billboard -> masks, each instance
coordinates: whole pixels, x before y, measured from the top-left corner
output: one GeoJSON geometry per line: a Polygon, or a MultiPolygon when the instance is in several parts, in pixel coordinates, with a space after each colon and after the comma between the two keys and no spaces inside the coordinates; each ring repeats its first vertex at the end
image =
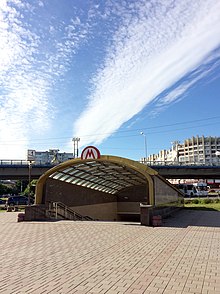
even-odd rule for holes
{"type": "Polygon", "coordinates": [[[35,161],[36,155],[35,153],[37,152],[34,150],[29,150],[31,149],[27,150],[27,161],[35,161]]]}

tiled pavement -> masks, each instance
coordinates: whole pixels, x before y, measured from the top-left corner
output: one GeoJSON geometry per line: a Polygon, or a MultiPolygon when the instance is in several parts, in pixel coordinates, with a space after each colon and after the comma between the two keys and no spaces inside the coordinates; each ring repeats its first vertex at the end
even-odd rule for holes
{"type": "Polygon", "coordinates": [[[97,222],[74,222],[70,221],[48,222],[17,222],[17,213],[13,212],[0,213],[0,294],[36,293],[114,293],[138,293],[220,293],[220,212],[212,211],[196,211],[184,210],[164,222],[162,227],[146,227],[131,223],[97,222]]]}

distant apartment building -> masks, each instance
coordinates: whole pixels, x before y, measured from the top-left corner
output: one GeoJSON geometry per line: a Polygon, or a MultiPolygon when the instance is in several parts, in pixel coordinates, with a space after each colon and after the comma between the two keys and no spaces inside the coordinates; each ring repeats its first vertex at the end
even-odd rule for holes
{"type": "MultiPolygon", "coordinates": [[[[181,164],[210,164],[214,165],[216,164],[220,164],[220,137],[214,137],[196,136],[185,140],[183,144],[178,141],[173,141],[172,146],[169,150],[162,150],[157,154],[152,154],[148,156],[147,161],[154,162],[178,163],[181,164]]],[[[146,161],[142,159],[141,162],[146,161]]]]}
{"type": "Polygon", "coordinates": [[[30,161],[34,162],[34,164],[57,164],[74,158],[74,157],[73,153],[68,153],[62,152],[64,153],[59,153],[59,149],[49,149],[49,151],[42,151],[30,150],[30,148],[27,152],[27,160],[30,161]]]}

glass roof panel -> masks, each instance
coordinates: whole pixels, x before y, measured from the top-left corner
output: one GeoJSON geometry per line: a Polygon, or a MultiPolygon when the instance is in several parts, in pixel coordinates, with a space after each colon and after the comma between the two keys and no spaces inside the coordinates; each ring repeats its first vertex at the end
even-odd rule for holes
{"type": "Polygon", "coordinates": [[[49,176],[51,178],[82,186],[93,189],[113,194],[120,190],[133,185],[138,185],[146,183],[146,179],[143,175],[132,169],[124,166],[120,166],[119,164],[106,161],[88,161],[90,162],[79,163],[73,166],[68,167],[49,176]]]}
{"type": "Polygon", "coordinates": [[[74,170],[76,169],[72,167],[69,167],[67,168],[61,171],[64,171],[65,170],[66,173],[70,173],[74,170]]]}

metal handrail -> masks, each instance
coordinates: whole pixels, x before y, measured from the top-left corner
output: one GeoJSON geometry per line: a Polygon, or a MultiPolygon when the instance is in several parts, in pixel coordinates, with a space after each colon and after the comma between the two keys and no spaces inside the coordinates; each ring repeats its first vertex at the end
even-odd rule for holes
{"type": "Polygon", "coordinates": [[[58,219],[58,215],[60,215],[66,219],[81,220],[93,220],[94,222],[94,219],[88,216],[83,216],[76,212],[72,209],[63,203],[61,202],[49,202],[49,211],[51,211],[55,212],[55,218],[58,219]],[[60,210],[64,213],[59,213],[61,212],[58,210],[60,210]]]}

